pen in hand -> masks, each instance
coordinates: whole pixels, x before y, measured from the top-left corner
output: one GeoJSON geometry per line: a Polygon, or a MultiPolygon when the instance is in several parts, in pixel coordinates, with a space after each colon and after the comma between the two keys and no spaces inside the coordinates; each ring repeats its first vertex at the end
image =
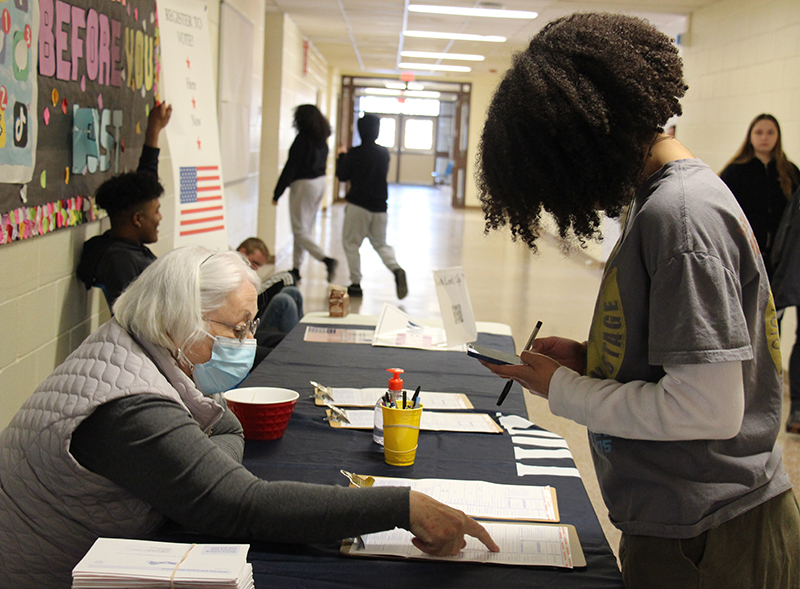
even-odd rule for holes
{"type": "MultiPolygon", "coordinates": [[[[529,351],[542,325],[542,321],[538,321],[533,330],[525,346],[523,351],[529,351]]],[[[503,403],[509,392],[513,384],[513,380],[509,379],[506,383],[496,404],[499,406],[503,403]]]]}
{"type": "Polygon", "coordinates": [[[508,394],[509,393],[514,381],[512,379],[508,379],[505,384],[500,396],[499,397],[496,404],[499,406],[503,403],[508,394]]]}

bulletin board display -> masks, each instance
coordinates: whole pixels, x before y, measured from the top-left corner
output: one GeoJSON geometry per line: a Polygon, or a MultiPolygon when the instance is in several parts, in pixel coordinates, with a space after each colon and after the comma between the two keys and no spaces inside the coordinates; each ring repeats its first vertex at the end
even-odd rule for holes
{"type": "Polygon", "coordinates": [[[99,218],[93,195],[99,184],[118,173],[137,169],[149,112],[157,97],[160,67],[158,23],[155,0],[8,0],[0,3],[2,22],[0,45],[0,244],[26,239],[99,218]]]}

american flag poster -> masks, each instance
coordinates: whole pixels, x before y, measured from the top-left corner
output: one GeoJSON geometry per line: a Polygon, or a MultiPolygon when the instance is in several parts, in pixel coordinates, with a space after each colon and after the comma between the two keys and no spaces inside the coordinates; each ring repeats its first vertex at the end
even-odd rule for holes
{"type": "Polygon", "coordinates": [[[174,200],[174,220],[173,247],[201,245],[213,250],[227,250],[226,207],[219,141],[216,96],[207,25],[208,13],[204,3],[193,0],[160,0],[157,4],[159,32],[161,39],[161,71],[163,75],[162,99],[173,106],[171,121],[164,130],[168,141],[174,189],[172,196],[174,200]]]}
{"type": "Polygon", "coordinates": [[[221,231],[225,230],[225,219],[222,195],[222,185],[219,166],[185,166],[180,168],[179,206],[177,223],[179,236],[184,237],[221,231]]]}

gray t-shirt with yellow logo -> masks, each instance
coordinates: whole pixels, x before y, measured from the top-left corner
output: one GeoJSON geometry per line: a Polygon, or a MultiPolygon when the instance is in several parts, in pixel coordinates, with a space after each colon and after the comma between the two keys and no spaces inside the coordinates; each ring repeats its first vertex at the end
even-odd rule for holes
{"type": "Polygon", "coordinates": [[[692,159],[670,162],[647,180],[630,208],[624,230],[606,266],[588,342],[587,375],[626,383],[635,380],[658,382],[665,374],[662,366],[742,361],[745,397],[745,413],[740,433],[730,440],[644,441],[589,432],[596,472],[612,520],[624,533],[677,538],[694,537],[791,488],[776,441],[781,421],[782,383],[778,328],[768,280],[755,239],[741,209],[724,183],[701,161],[692,159]]]}

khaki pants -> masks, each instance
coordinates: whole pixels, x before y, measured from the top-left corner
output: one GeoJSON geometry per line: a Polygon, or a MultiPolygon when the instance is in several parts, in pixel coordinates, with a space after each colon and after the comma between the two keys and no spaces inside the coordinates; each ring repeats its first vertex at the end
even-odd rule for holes
{"type": "Polygon", "coordinates": [[[620,559],[626,589],[796,589],[800,588],[800,510],[794,491],[790,490],[694,538],[686,539],[671,539],[623,534],[620,544],[620,559]]]}

